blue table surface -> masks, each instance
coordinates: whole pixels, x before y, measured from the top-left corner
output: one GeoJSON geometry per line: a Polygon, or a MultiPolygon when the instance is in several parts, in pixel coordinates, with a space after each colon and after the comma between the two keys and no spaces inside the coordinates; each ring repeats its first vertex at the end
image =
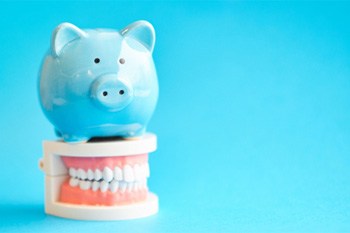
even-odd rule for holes
{"type": "Polygon", "coordinates": [[[0,131],[0,232],[233,232],[350,232],[350,6],[349,2],[182,2],[124,2],[78,1],[22,2],[0,1],[0,96],[1,101],[0,131]],[[42,57],[49,47],[51,32],[59,23],[68,21],[82,28],[95,28],[99,27],[120,29],[137,19],[146,19],[155,26],[157,38],[154,56],[160,83],[160,97],[157,109],[148,128],[159,136],[158,150],[150,155],[151,175],[148,187],[160,196],[160,213],[145,219],[111,222],[76,221],[44,215],[44,176],[36,164],[42,153],[41,141],[55,138],[52,127],[41,112],[37,92],[37,77],[42,57]]]}

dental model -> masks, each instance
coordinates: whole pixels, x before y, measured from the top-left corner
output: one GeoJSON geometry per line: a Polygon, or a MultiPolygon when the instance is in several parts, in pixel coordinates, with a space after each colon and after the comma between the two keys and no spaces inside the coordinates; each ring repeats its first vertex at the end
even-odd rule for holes
{"type": "Polygon", "coordinates": [[[44,113],[50,122],[54,125],[56,134],[64,140],[43,141],[44,155],[39,165],[46,175],[45,209],[46,213],[62,217],[86,220],[119,220],[145,217],[158,212],[158,197],[148,191],[147,180],[150,175],[148,154],[156,150],[156,135],[146,132],[147,125],[155,109],[158,97],[158,82],[152,56],[155,40],[155,33],[151,24],[145,21],[138,21],[119,31],[109,29],[83,30],[69,23],[60,24],[53,33],[51,47],[44,59],[41,70],[39,84],[40,102],[44,113]]]}

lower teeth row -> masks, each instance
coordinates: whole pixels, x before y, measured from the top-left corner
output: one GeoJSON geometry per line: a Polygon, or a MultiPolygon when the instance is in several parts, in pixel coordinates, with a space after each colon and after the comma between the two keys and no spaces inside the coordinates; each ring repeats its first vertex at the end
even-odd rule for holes
{"type": "Polygon", "coordinates": [[[129,182],[112,180],[111,182],[106,182],[105,180],[99,181],[95,181],[81,180],[74,178],[70,178],[69,183],[70,186],[75,187],[79,186],[79,188],[83,190],[87,190],[92,189],[92,191],[96,191],[100,190],[101,192],[105,192],[109,190],[113,193],[117,192],[118,191],[122,193],[128,191],[128,192],[141,190],[147,188],[147,180],[145,180],[134,182],[129,182]]]}

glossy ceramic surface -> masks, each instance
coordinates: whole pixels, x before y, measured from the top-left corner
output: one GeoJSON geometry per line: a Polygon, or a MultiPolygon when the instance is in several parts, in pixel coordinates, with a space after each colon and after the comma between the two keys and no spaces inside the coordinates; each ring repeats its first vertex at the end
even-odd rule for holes
{"type": "Polygon", "coordinates": [[[57,135],[62,137],[66,142],[78,142],[85,141],[93,137],[106,137],[110,136],[133,137],[141,136],[145,131],[147,125],[154,111],[158,97],[158,84],[156,72],[152,56],[155,40],[155,33],[151,24],[145,21],[138,21],[119,31],[107,29],[83,30],[69,23],[64,23],[58,26],[53,33],[51,47],[44,59],[41,70],[39,84],[40,100],[43,111],[50,122],[54,125],[57,135]]]}

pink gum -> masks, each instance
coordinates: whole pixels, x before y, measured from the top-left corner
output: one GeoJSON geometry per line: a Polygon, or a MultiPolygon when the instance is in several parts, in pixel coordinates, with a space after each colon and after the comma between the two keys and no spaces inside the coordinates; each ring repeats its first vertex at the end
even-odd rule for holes
{"type": "Polygon", "coordinates": [[[125,164],[131,165],[147,163],[148,161],[148,154],[143,154],[139,155],[126,156],[104,157],[79,157],[61,156],[62,159],[67,168],[76,168],[76,169],[80,168],[85,170],[92,169],[92,170],[97,169],[103,170],[105,166],[106,167],[115,168],[113,167],[119,166],[121,169],[125,164]]]}
{"type": "Polygon", "coordinates": [[[106,206],[121,205],[126,205],[139,202],[145,201],[147,198],[148,190],[146,189],[131,192],[127,192],[123,193],[119,192],[113,193],[108,190],[104,192],[97,191],[95,192],[91,190],[82,190],[77,187],[71,187],[69,184],[68,180],[61,185],[60,199],[59,197],[60,202],[75,204],[82,205],[102,205],[106,206]]]}

